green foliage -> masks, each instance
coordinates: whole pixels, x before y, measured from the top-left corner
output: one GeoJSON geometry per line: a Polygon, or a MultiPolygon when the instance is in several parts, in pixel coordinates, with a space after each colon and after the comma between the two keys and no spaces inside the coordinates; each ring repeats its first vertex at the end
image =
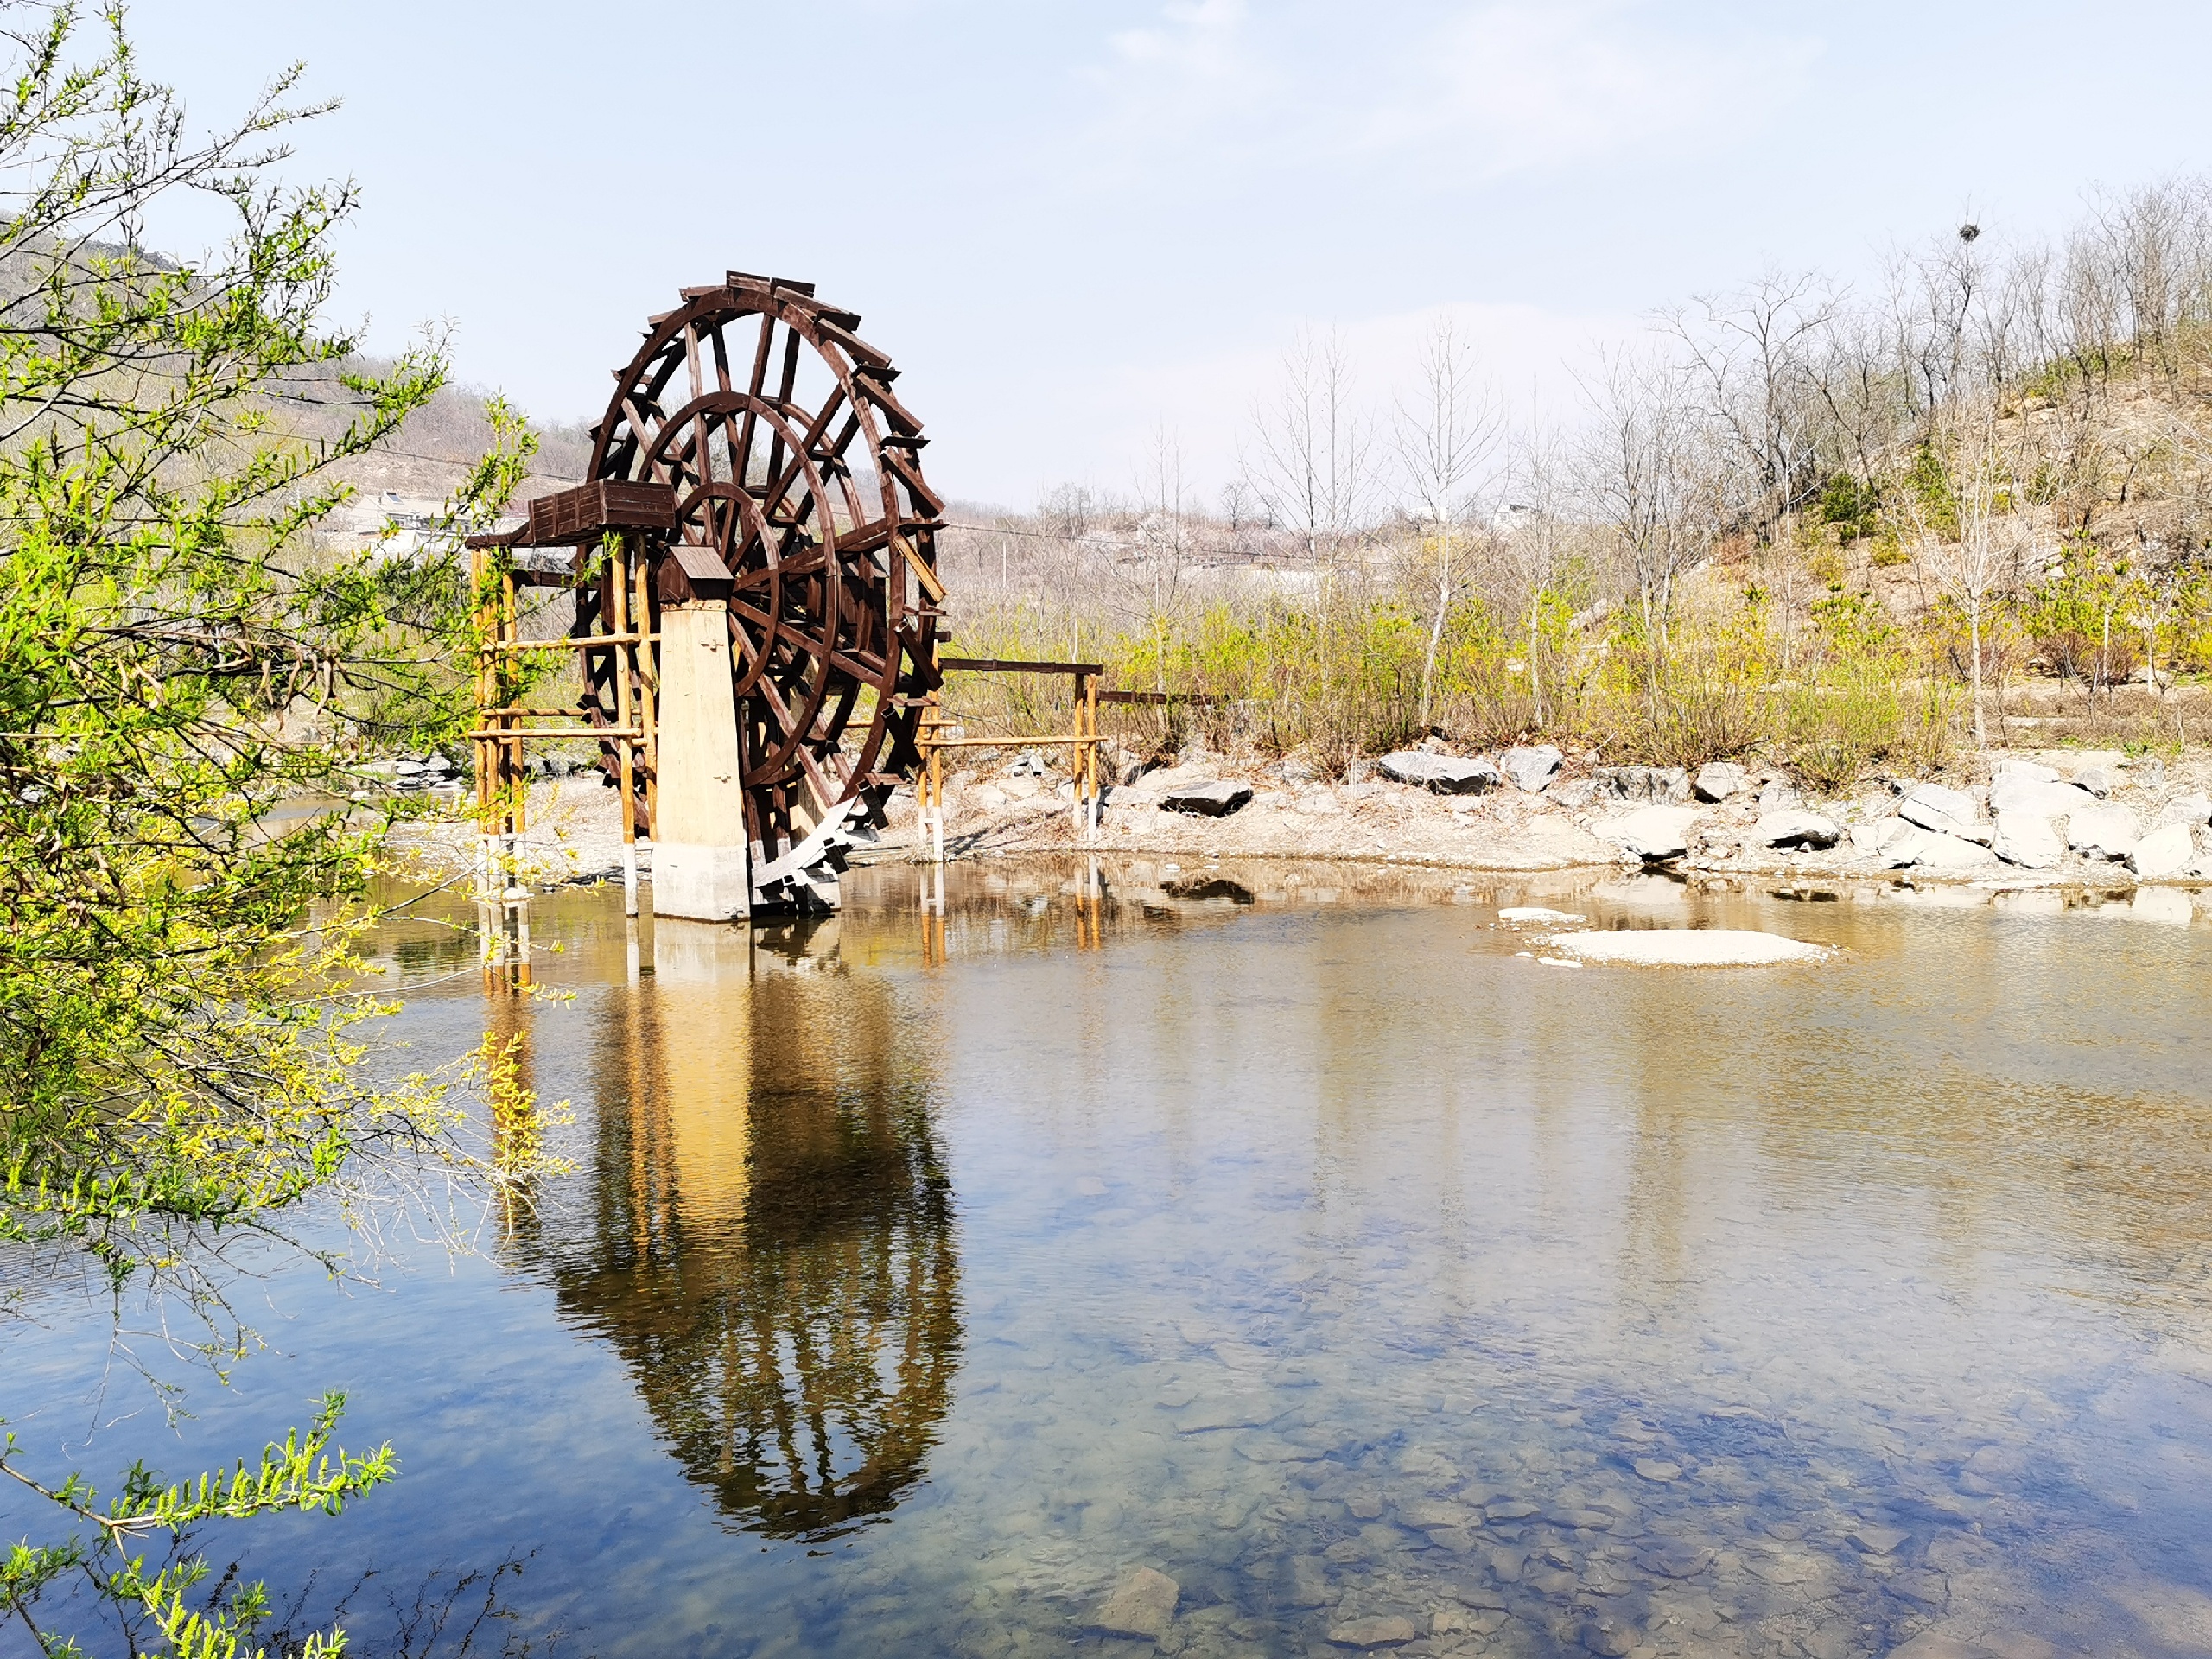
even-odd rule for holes
{"type": "MultiPolygon", "coordinates": [[[[35,1546],[19,1541],[0,1562],[0,1614],[24,1625],[48,1654],[79,1654],[77,1643],[41,1628],[39,1605],[67,1580],[81,1581],[115,1614],[133,1653],[156,1637],[181,1659],[234,1659],[270,1610],[264,1586],[250,1581],[194,1605],[189,1597],[210,1575],[207,1558],[189,1544],[193,1529],[210,1522],[242,1522],[280,1512],[314,1511],[337,1516],[348,1500],[393,1478],[397,1465],[389,1445],[357,1458],[332,1444],[346,1398],[325,1395],[306,1434],[291,1430],[282,1445],[266,1445],[252,1468],[241,1458],[232,1468],[168,1484],[139,1462],[124,1473],[122,1491],[102,1505],[97,1490],[77,1473],[52,1486],[25,1472],[15,1434],[0,1440],[0,1471],[73,1518],[80,1529],[60,1544],[35,1546]],[[166,1545],[167,1563],[149,1573],[146,1547],[153,1541],[166,1545]]],[[[311,1638],[303,1654],[334,1656],[345,1649],[342,1631],[311,1638]]]]}
{"type": "Polygon", "coordinates": [[[2126,677],[2140,663],[2139,640],[2123,620],[2148,594],[2140,576],[2131,574],[2124,562],[2107,560],[2092,540],[2079,537],[2069,543],[2059,569],[2031,588],[2019,609],[2019,620],[2046,666],[2063,677],[2084,679],[2102,686],[2126,677]]]}
{"type": "Polygon", "coordinates": [[[1850,472],[1839,472],[1829,477],[1815,502],[1815,514],[1821,522],[1835,527],[1845,541],[1861,539],[1877,534],[1882,523],[1883,498],[1878,484],[1850,472]]]}
{"type": "Polygon", "coordinates": [[[1811,606],[1817,660],[1791,684],[1785,702],[1783,741],[1798,773],[1820,789],[1846,789],[1878,761],[1892,760],[1912,766],[1933,758],[1945,725],[1940,700],[1935,725],[1926,723],[1927,704],[1911,700],[1906,689],[1917,676],[1910,644],[1879,607],[1864,594],[1838,590],[1811,606]]]}
{"type": "Polygon", "coordinates": [[[1922,443],[1916,451],[1901,482],[1917,505],[1927,530],[1943,539],[1955,539],[1960,532],[1959,501],[1955,484],[1945,458],[1933,443],[1922,443]]]}
{"type": "MultiPolygon", "coordinates": [[[[331,548],[316,531],[352,492],[336,470],[392,435],[444,383],[444,356],[430,344],[365,372],[353,336],[327,327],[334,233],[353,210],[349,189],[291,189],[274,181],[291,79],[284,77],[238,124],[195,144],[175,95],[139,78],[119,11],[107,14],[82,59],[77,13],[65,5],[10,35],[14,68],[0,102],[0,1243],[87,1251],[118,1285],[137,1273],[214,1319],[194,1242],[253,1229],[382,1155],[426,1154],[493,1178],[493,1163],[462,1148],[446,1081],[422,1076],[374,1088],[359,1077],[356,1027],[379,1007],[364,994],[355,944],[370,919],[386,817],[354,802],[361,752],[451,744],[467,717],[473,597],[455,558],[331,548]],[[203,259],[173,264],[139,248],[147,213],[184,194],[226,210],[229,239],[203,259]]],[[[79,1530],[64,1543],[18,1543],[0,1569],[0,1605],[36,1630],[31,1605],[61,1577],[76,1574],[130,1622],[130,1647],[228,1659],[266,1609],[257,1588],[192,1605],[206,1563],[189,1550],[150,1574],[133,1541],[289,1509],[336,1510],[391,1475],[391,1453],[327,1453],[339,1405],[330,1401],[310,1430],[229,1473],[169,1487],[137,1469],[105,1507],[77,1476],[49,1487],[26,1477],[11,1440],[0,1470],[48,1498],[79,1530]]],[[[518,480],[532,442],[512,411],[492,406],[493,449],[454,499],[455,533],[497,509],[518,480]]],[[[491,1055],[469,1077],[514,1109],[491,1055]]],[[[46,1651],[75,1651],[69,1638],[40,1630],[46,1651]]]]}
{"type": "MultiPolygon", "coordinates": [[[[433,1143],[446,1126],[431,1087],[377,1093],[354,1084],[346,1029],[372,1005],[332,994],[348,973],[385,823],[347,805],[359,745],[428,747],[452,740],[466,715],[466,686],[452,668],[468,639],[469,599],[454,561],[331,551],[311,532],[351,492],[332,469],[385,440],[443,383],[443,359],[426,347],[375,376],[354,369],[354,340],[324,329],[332,233],[352,208],[345,191],[288,190],[259,176],[260,150],[296,113],[264,102],[233,130],[192,150],[171,95],[138,80],[118,21],[89,66],[68,67],[72,15],[56,11],[0,114],[0,162],[40,177],[0,228],[0,269],[13,283],[0,314],[0,899],[14,923],[0,943],[0,1240],[68,1243],[94,1251],[115,1274],[179,1260],[175,1231],[248,1227],[334,1177],[365,1147],[433,1143]],[[198,186],[232,208],[231,241],[204,262],[171,266],[111,241],[168,192],[198,186]],[[338,427],[330,438],[295,435],[308,410],[338,427]]],[[[493,507],[516,481],[530,444],[510,411],[493,408],[499,445],[457,499],[457,523],[493,507]]]]}

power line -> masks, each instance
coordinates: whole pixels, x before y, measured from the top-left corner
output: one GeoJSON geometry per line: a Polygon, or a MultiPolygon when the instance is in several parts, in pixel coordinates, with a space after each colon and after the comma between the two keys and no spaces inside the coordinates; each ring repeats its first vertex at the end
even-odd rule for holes
{"type": "MultiPolygon", "coordinates": [[[[476,463],[443,456],[380,447],[366,452],[369,456],[385,456],[428,461],[461,470],[467,470],[476,463]]],[[[565,474],[549,474],[531,469],[524,472],[521,476],[559,483],[575,483],[575,480],[565,474]]]]}

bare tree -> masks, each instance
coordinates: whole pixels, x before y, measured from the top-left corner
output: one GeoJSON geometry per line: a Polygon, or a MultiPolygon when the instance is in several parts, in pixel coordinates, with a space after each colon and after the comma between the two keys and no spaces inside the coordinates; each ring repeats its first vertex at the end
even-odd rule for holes
{"type": "Polygon", "coordinates": [[[1737,505],[1759,542],[1770,541],[1783,519],[1821,486],[1832,444],[1815,366],[1815,346],[1839,312],[1840,301],[1824,280],[1815,273],[1769,273],[1729,296],[1698,297],[1692,310],[1675,313],[1668,326],[1686,349],[1689,366],[1701,385],[1707,411],[1723,435],[1737,483],[1737,505]]]}
{"type": "Polygon", "coordinates": [[[1544,602],[1554,594],[1571,545],[1567,500],[1569,467],[1557,434],[1535,420],[1521,442],[1513,474],[1503,550],[1520,591],[1518,600],[1526,636],[1525,656],[1535,725],[1541,728],[1547,718],[1541,657],[1541,622],[1544,602]]]}
{"type": "Polygon", "coordinates": [[[1470,496],[1503,435],[1504,416],[1493,390],[1479,373],[1474,353],[1448,316],[1438,318],[1427,330],[1417,361],[1416,383],[1410,400],[1399,402],[1395,430],[1396,458],[1420,537],[1416,560],[1423,586],[1433,591],[1433,605],[1421,682],[1420,721],[1425,729],[1429,725],[1435,664],[1453,594],[1463,575],[1460,560],[1466,537],[1462,522],[1470,496]]]}
{"type": "Polygon", "coordinates": [[[1604,529],[1628,567],[1639,605],[1647,650],[1647,682],[1653,710],[1656,714],[1676,583],[1708,550],[1712,532],[1712,496],[1702,433],[1688,375],[1678,363],[1624,349],[1605,355],[1594,379],[1584,384],[1591,415],[1580,468],[1586,512],[1604,529]]]}
{"type": "Polygon", "coordinates": [[[1355,374],[1342,334],[1303,325],[1283,355],[1281,383],[1271,397],[1256,404],[1241,459],[1244,480],[1274,524],[1300,537],[1311,564],[1333,572],[1349,540],[1365,527],[1373,498],[1372,425],[1357,405],[1355,374]]]}
{"type": "Polygon", "coordinates": [[[1141,467],[1139,482],[1140,509],[1134,550],[1125,554],[1120,566],[1127,610],[1133,613],[1153,639],[1157,690],[1166,691],[1166,645],[1187,572],[1192,542],[1184,461],[1179,434],[1162,422],[1155,426],[1141,467]]]}
{"type": "Polygon", "coordinates": [[[1945,493],[1933,502],[1920,490],[1898,492],[1918,541],[1920,563],[1944,594],[1959,606],[1968,624],[1974,734],[1977,750],[1988,747],[1984,702],[1984,641],[1991,601],[2015,565],[2026,526],[2012,510],[2019,494],[2019,481],[2005,458],[1994,404],[1985,400],[1952,406],[1937,435],[1936,453],[1948,454],[1945,493]],[[1947,507],[1955,525],[1942,522],[1947,507]]]}

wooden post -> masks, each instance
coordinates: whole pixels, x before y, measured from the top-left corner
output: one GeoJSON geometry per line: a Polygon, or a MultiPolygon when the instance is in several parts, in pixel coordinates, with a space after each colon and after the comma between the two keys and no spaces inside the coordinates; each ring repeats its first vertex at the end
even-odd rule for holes
{"type": "MultiPolygon", "coordinates": [[[[475,877],[480,965],[487,991],[493,984],[493,943],[496,913],[493,908],[494,863],[492,817],[495,787],[496,749],[485,733],[492,729],[488,710],[499,704],[493,673],[497,658],[496,637],[486,599],[484,555],[472,548],[470,574],[474,618],[480,640],[475,680],[478,715],[473,742],[475,760],[476,812],[478,830],[475,877]]],[[[500,920],[498,929],[504,951],[504,923],[500,920]]]]}
{"type": "MultiPolygon", "coordinates": [[[[617,741],[620,803],[623,847],[626,916],[634,916],[639,912],[635,849],[636,830],[634,790],[635,740],[626,735],[617,741]]],[[[626,734],[633,729],[632,687],[632,678],[635,660],[635,646],[623,645],[613,650],[612,664],[616,683],[617,724],[626,734]]],[[[611,626],[618,638],[630,633],[628,613],[631,588],[631,538],[621,537],[620,554],[621,566],[608,582],[613,601],[611,626]]]]}
{"type": "Polygon", "coordinates": [[[639,690],[639,709],[649,831],[658,836],[658,763],[657,703],[659,682],[656,657],[647,561],[641,557],[633,560],[633,590],[631,607],[631,632],[636,641],[631,648],[637,668],[639,690]]]}
{"type": "Polygon", "coordinates": [[[1101,815],[1101,783],[1099,757],[1097,677],[1088,677],[1084,730],[1090,740],[1084,750],[1089,811],[1089,836],[1095,842],[1099,829],[1101,815]]]}
{"type": "Polygon", "coordinates": [[[931,805],[929,825],[933,842],[932,861],[940,868],[944,861],[944,792],[943,748],[935,740],[939,735],[942,723],[937,696],[933,691],[926,717],[931,739],[925,768],[931,805]]]}

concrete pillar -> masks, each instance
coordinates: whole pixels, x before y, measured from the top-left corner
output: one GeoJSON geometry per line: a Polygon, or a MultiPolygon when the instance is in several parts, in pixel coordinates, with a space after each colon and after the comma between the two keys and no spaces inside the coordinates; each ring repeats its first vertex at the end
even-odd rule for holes
{"type": "Polygon", "coordinates": [[[658,808],[653,830],[653,912],[658,917],[723,922],[748,916],[752,897],[726,606],[717,599],[664,605],[660,620],[658,808]]]}

